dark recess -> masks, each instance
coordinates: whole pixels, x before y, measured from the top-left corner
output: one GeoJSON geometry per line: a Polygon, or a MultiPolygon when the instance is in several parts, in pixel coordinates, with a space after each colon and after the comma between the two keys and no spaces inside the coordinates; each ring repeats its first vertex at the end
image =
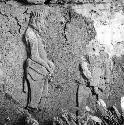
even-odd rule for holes
{"type": "MultiPolygon", "coordinates": [[[[16,1],[23,5],[34,5],[36,4],[32,2],[28,2],[27,0],[13,0],[16,1]]],[[[8,0],[8,1],[9,1],[10,0],[8,0]]]]}

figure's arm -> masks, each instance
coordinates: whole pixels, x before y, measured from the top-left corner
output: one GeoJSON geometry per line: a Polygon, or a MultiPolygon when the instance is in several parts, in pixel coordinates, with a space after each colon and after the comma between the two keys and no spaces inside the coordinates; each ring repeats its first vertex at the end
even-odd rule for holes
{"type": "Polygon", "coordinates": [[[88,68],[88,63],[85,58],[85,57],[82,56],[81,59],[81,63],[82,61],[81,65],[83,70],[83,72],[86,77],[91,79],[92,77],[91,73],[88,68]]]}
{"type": "Polygon", "coordinates": [[[53,72],[55,68],[55,66],[52,61],[51,61],[47,58],[47,54],[44,48],[44,45],[42,43],[42,39],[39,39],[38,48],[39,54],[39,58],[44,59],[42,60],[46,60],[45,61],[49,67],[50,72],[53,73],[53,72]]]}

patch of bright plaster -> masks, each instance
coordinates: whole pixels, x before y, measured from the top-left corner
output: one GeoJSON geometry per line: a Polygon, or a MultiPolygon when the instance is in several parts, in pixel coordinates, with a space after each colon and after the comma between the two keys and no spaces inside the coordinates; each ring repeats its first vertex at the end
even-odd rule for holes
{"type": "Polygon", "coordinates": [[[123,112],[124,110],[124,96],[122,97],[121,98],[121,106],[123,112]]]}
{"type": "Polygon", "coordinates": [[[74,7],[75,11],[80,14],[88,18],[91,18],[94,22],[94,26],[96,31],[96,35],[95,40],[96,42],[97,40],[100,45],[101,46],[105,47],[105,51],[108,53],[110,58],[114,56],[114,55],[118,56],[122,56],[120,55],[124,54],[124,21],[124,15],[122,11],[116,12],[110,12],[110,6],[111,5],[107,4],[103,6],[100,5],[96,6],[91,5],[79,6],[74,7]]]}
{"type": "Polygon", "coordinates": [[[106,24],[101,24],[96,20],[94,20],[94,26],[96,30],[97,34],[96,36],[96,40],[100,42],[100,45],[101,43],[104,47],[105,45],[106,50],[109,54],[110,57],[115,56],[113,55],[120,56],[122,53],[123,55],[123,50],[124,46],[123,45],[124,37],[123,33],[124,35],[124,27],[123,23],[124,19],[124,15],[122,14],[120,13],[122,12],[116,12],[114,17],[111,19],[107,19],[106,18],[107,22],[106,24]]]}

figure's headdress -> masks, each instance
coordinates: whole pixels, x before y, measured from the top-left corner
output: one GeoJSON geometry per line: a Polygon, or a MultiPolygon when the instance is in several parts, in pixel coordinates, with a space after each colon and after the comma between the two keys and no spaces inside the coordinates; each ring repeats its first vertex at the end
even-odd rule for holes
{"type": "Polygon", "coordinates": [[[47,12],[40,8],[38,9],[33,9],[33,11],[31,11],[30,15],[29,26],[30,26],[34,29],[38,30],[39,31],[41,27],[44,27],[45,17],[46,13],[47,12]]]}

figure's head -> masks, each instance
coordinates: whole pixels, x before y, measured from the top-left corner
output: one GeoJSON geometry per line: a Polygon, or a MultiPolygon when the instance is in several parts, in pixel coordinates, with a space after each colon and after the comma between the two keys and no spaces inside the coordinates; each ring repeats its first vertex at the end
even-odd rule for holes
{"type": "Polygon", "coordinates": [[[40,13],[36,12],[32,12],[31,15],[31,17],[29,21],[29,25],[33,27],[35,29],[40,30],[40,28],[44,26],[44,16],[39,12],[40,13]]]}

